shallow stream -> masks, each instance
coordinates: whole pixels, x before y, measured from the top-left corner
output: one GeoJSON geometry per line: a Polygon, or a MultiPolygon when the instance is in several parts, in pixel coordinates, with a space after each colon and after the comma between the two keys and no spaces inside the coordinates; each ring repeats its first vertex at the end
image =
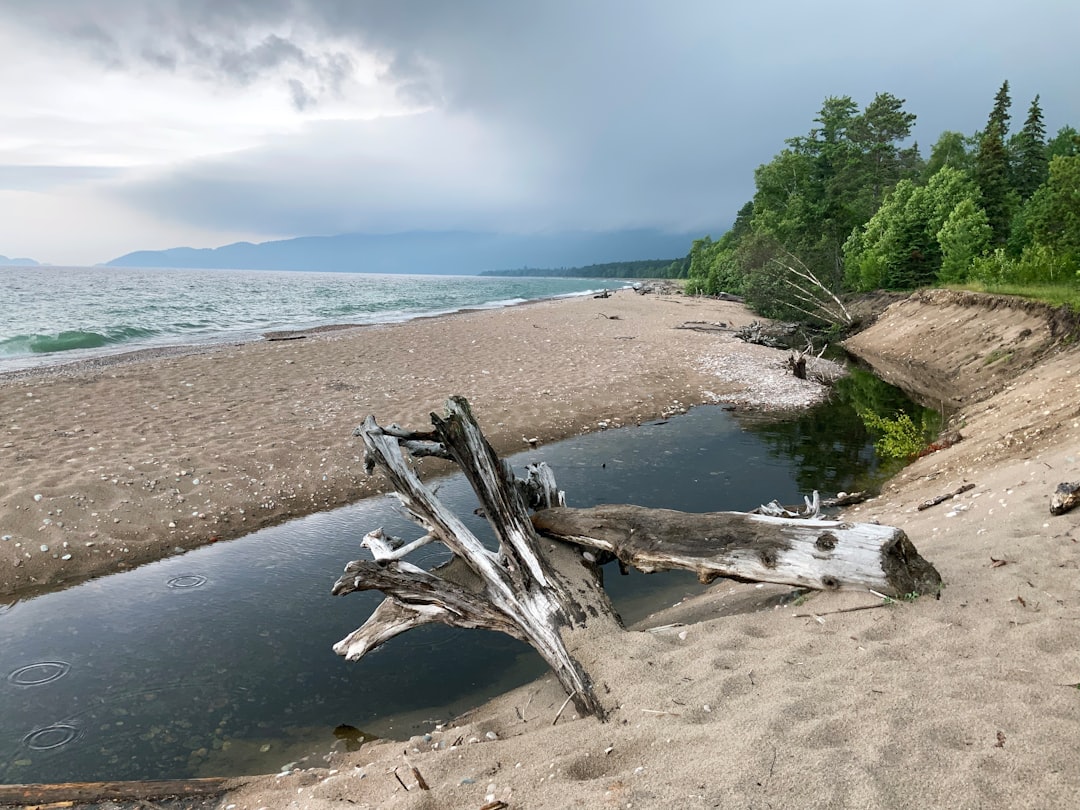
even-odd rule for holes
{"type": "MultiPolygon", "coordinates": [[[[403,738],[541,675],[543,663],[526,645],[497,634],[432,626],[411,631],[357,664],[344,662],[330,646],[363,622],[382,597],[377,592],[332,598],[329,590],[345,563],[361,554],[358,545],[364,533],[380,525],[397,536],[418,536],[389,495],[286,523],[225,544],[211,546],[62,591],[0,607],[0,783],[172,778],[273,772],[306,756],[313,763],[333,747],[353,747],[362,734],[403,738]]],[[[691,511],[747,510],[772,499],[794,504],[815,488],[824,496],[873,486],[893,471],[879,461],[857,409],[869,407],[882,414],[923,413],[897,391],[862,373],[840,383],[831,402],[789,420],[744,419],[711,405],[665,422],[584,435],[513,456],[515,468],[543,459],[551,466],[571,506],[626,502],[691,511]]],[[[701,590],[693,574],[619,575],[611,568],[605,580],[617,608],[628,623],[701,590]]],[[[461,475],[441,479],[439,495],[479,533],[487,529],[472,514],[474,499],[461,475]]],[[[431,545],[411,560],[428,567],[446,555],[431,545]]]]}

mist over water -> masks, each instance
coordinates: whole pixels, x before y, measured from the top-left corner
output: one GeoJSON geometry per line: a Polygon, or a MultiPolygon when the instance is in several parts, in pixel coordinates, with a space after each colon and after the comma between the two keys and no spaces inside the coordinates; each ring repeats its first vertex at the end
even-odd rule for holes
{"type": "Polygon", "coordinates": [[[39,267],[0,270],[0,299],[5,305],[5,317],[0,322],[0,372],[93,358],[138,349],[258,339],[264,332],[285,329],[307,329],[326,325],[389,322],[469,308],[498,307],[529,300],[584,293],[605,285],[599,280],[540,278],[503,278],[241,270],[145,270],[121,268],[79,268],[39,267]]]}

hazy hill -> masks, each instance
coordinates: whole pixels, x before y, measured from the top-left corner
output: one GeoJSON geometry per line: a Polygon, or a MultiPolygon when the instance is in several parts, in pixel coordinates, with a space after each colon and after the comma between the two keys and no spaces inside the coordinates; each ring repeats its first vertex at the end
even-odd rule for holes
{"type": "Polygon", "coordinates": [[[133,252],[107,262],[107,266],[146,267],[347,271],[382,273],[474,274],[482,271],[520,267],[568,267],[657,257],[685,255],[697,234],[671,234],[648,228],[607,232],[570,232],[524,235],[463,231],[418,231],[390,234],[349,234],[321,237],[305,237],[255,244],[244,242],[208,249],[182,247],[165,250],[133,252]]]}
{"type": "Polygon", "coordinates": [[[33,259],[20,257],[18,258],[9,258],[6,256],[0,255],[0,266],[17,267],[38,266],[40,263],[33,259]]]}

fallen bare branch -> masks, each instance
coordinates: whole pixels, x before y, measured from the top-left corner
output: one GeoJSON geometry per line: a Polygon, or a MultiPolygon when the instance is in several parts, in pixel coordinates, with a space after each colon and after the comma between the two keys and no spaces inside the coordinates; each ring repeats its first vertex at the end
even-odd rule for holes
{"type": "Polygon", "coordinates": [[[921,511],[932,507],[944,502],[968,491],[975,487],[975,483],[968,483],[951,492],[941,495],[929,500],[925,501],[917,506],[917,510],[921,511]]]}
{"type": "Polygon", "coordinates": [[[839,609],[830,611],[814,613],[802,613],[792,614],[792,618],[817,618],[821,616],[854,612],[885,607],[896,603],[890,599],[890,602],[885,602],[872,604],[839,609]]]}
{"type": "Polygon", "coordinates": [[[567,698],[560,707],[552,722],[553,727],[556,724],[562,713],[571,700],[576,696],[572,694],[567,696],[567,698]]]}

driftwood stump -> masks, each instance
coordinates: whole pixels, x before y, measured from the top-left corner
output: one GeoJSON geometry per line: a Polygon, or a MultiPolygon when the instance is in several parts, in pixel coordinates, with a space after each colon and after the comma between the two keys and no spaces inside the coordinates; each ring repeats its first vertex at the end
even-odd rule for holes
{"type": "Polygon", "coordinates": [[[387,596],[365,624],[333,647],[337,653],[355,661],[399,633],[430,622],[500,631],[531,644],[548,663],[582,715],[603,716],[604,711],[585,672],[567,650],[560,631],[584,627],[589,617],[603,608],[612,618],[616,615],[596,580],[591,588],[572,587],[539,552],[540,541],[530,521],[526,498],[535,505],[559,505],[561,496],[549,471],[537,468],[526,482],[516,479],[508,463],[499,459],[483,436],[465,399],[458,397],[448,399],[445,419],[432,414],[433,432],[415,433],[394,427],[382,428],[370,416],[358,431],[367,448],[366,465],[377,467],[391,481],[404,507],[427,532],[422,538],[406,545],[375,530],[363,540],[375,559],[351,561],[333,588],[335,596],[374,588],[387,596]],[[481,506],[498,539],[498,550],[490,550],[423,484],[402,454],[402,447],[417,456],[439,456],[457,461],[480,499],[481,506]],[[409,552],[435,540],[442,543],[472,572],[475,587],[466,587],[402,560],[409,552]]]}

